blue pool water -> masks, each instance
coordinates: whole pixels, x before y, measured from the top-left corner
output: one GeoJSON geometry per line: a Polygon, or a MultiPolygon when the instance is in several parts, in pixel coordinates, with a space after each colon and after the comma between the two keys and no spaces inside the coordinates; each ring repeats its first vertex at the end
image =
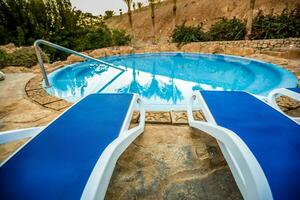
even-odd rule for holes
{"type": "Polygon", "coordinates": [[[47,89],[48,93],[70,101],[75,101],[91,93],[99,92],[104,93],[138,93],[143,99],[148,109],[160,110],[185,108],[186,99],[194,90],[241,90],[260,95],[267,95],[270,90],[281,87],[295,87],[297,84],[297,79],[293,74],[273,64],[235,56],[216,55],[210,54],[178,53],[147,53],[143,54],[135,54],[115,56],[101,58],[101,60],[112,63],[127,70],[123,72],[114,68],[99,64],[93,61],[87,61],[66,66],[50,74],[49,79],[52,87],[47,89]]]}

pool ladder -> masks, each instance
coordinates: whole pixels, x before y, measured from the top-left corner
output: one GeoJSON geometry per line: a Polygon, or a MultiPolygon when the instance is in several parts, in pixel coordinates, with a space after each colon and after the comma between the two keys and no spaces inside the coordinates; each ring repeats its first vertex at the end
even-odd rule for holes
{"type": "Polygon", "coordinates": [[[122,71],[125,71],[125,69],[123,69],[112,64],[92,57],[81,53],[64,47],[50,42],[45,40],[39,39],[34,42],[34,46],[37,57],[41,70],[45,83],[46,87],[51,87],[46,70],[44,66],[44,63],[41,54],[41,50],[39,46],[41,44],[51,47],[56,49],[67,53],[76,55],[82,58],[83,58],[95,61],[102,64],[109,66],[122,71]]]}

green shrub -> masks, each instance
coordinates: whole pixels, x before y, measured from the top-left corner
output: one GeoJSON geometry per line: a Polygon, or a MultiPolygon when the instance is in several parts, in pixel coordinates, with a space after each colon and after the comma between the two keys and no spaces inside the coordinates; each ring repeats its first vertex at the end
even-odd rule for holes
{"type": "Polygon", "coordinates": [[[238,19],[237,18],[229,19],[223,17],[212,25],[208,33],[211,39],[212,40],[217,41],[221,41],[228,40],[226,41],[233,40],[239,40],[244,39],[245,35],[246,29],[245,23],[238,19]]]}
{"type": "Polygon", "coordinates": [[[88,50],[106,47],[112,45],[112,40],[111,33],[107,26],[103,25],[103,26],[97,28],[93,30],[89,30],[87,34],[82,38],[78,38],[80,41],[80,43],[78,47],[77,46],[77,50],[88,50]]]}
{"type": "MultiPolygon", "coordinates": [[[[34,48],[30,47],[22,47],[24,48],[20,48],[11,53],[7,53],[3,50],[0,49],[0,67],[9,66],[21,66],[30,67],[35,65],[38,63],[34,48]]],[[[46,54],[42,53],[42,57],[44,62],[49,62],[49,58],[46,54]]]]}
{"type": "Polygon", "coordinates": [[[184,43],[194,42],[205,41],[208,39],[206,34],[203,32],[201,24],[200,26],[192,27],[194,26],[186,26],[184,22],[183,24],[175,27],[171,36],[172,40],[172,42],[179,43],[179,44],[184,43]]]}
{"type": "Polygon", "coordinates": [[[6,63],[7,58],[7,54],[4,50],[0,49],[0,68],[6,65],[5,63],[6,63]]]}
{"type": "Polygon", "coordinates": [[[129,34],[128,36],[124,30],[116,29],[111,30],[105,25],[101,25],[103,26],[96,28],[98,29],[91,30],[82,38],[78,38],[77,42],[78,42],[76,50],[80,51],[96,49],[105,47],[110,46],[116,45],[118,46],[130,44],[131,38],[129,34]]]}
{"type": "Polygon", "coordinates": [[[262,11],[259,11],[258,15],[254,18],[253,23],[252,30],[251,39],[278,39],[292,37],[300,37],[300,6],[298,5],[295,9],[289,12],[286,8],[280,15],[275,15],[267,14],[269,15],[264,15],[262,11]]]}
{"type": "Polygon", "coordinates": [[[113,29],[112,31],[112,35],[113,45],[120,46],[124,45],[128,45],[131,41],[131,36],[126,34],[127,33],[123,30],[117,29],[113,29]]]}

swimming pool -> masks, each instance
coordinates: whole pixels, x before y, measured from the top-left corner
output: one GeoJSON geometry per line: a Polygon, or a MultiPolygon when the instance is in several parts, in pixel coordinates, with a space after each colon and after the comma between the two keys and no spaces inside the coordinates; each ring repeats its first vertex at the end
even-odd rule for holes
{"type": "Polygon", "coordinates": [[[260,95],[267,95],[269,91],[275,88],[286,87],[295,87],[297,84],[297,78],[290,72],[273,64],[235,56],[230,56],[210,54],[182,53],[152,53],[121,55],[99,58],[102,60],[127,69],[123,71],[91,61],[82,62],[66,66],[49,74],[49,79],[52,87],[45,89],[51,94],[69,101],[73,102],[91,93],[99,92],[102,93],[137,93],[142,97],[147,108],[153,110],[160,110],[181,109],[185,108],[186,99],[194,90],[241,90],[260,95]]]}

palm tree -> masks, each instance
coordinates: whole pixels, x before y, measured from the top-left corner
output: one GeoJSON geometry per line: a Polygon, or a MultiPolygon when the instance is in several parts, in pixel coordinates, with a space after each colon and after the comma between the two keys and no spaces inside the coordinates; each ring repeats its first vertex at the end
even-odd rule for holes
{"type": "Polygon", "coordinates": [[[173,0],[173,30],[176,26],[176,16],[177,6],[176,3],[177,5],[177,0],[173,0]]]}
{"type": "Polygon", "coordinates": [[[154,14],[155,4],[158,2],[155,0],[148,0],[150,6],[151,14],[152,25],[153,39],[153,44],[155,41],[155,12],[154,14]]]}
{"type": "Polygon", "coordinates": [[[136,4],[137,3],[133,2],[133,8],[134,12],[136,9],[136,4]]]}
{"type": "Polygon", "coordinates": [[[137,2],[137,5],[138,9],[141,9],[143,5],[143,3],[141,2],[137,2]]]}
{"type": "Polygon", "coordinates": [[[132,16],[131,7],[133,0],[122,0],[126,3],[128,10],[128,17],[130,28],[133,35],[133,29],[132,16]]]}
{"type": "Polygon", "coordinates": [[[255,0],[249,0],[249,8],[247,20],[246,29],[246,34],[245,38],[246,40],[250,39],[250,38],[252,31],[252,29],[253,15],[255,4],[255,0]]]}

